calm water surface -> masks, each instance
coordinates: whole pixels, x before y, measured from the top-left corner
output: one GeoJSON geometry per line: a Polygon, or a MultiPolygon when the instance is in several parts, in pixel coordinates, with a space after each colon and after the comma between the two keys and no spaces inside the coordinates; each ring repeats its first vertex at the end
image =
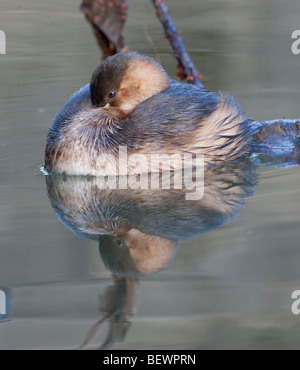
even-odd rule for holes
{"type": "MultiPolygon", "coordinates": [[[[1,0],[0,27],[7,35],[7,55],[0,55],[0,267],[0,289],[6,293],[6,316],[0,316],[0,349],[66,349],[79,347],[90,328],[102,317],[99,311],[108,297],[107,288],[113,284],[112,276],[101,261],[97,242],[79,238],[64,227],[55,214],[48,199],[45,176],[38,171],[43,162],[43,153],[47,132],[53,118],[72,92],[88,82],[92,72],[101,59],[89,26],[78,10],[79,1],[1,0]]],[[[274,165],[267,167],[254,167],[238,174],[247,190],[233,213],[241,213],[234,223],[197,235],[201,231],[197,222],[198,208],[191,210],[185,222],[187,229],[194,226],[192,238],[184,238],[173,262],[167,269],[134,285],[130,298],[134,300],[138,290],[137,309],[132,318],[132,324],[124,342],[115,344],[114,348],[129,349],[300,349],[300,318],[291,313],[291,293],[300,288],[300,209],[299,167],[278,168],[274,165]]],[[[235,95],[254,119],[299,118],[300,80],[299,69],[300,57],[291,53],[291,32],[299,27],[300,3],[295,0],[238,1],[228,0],[184,1],[168,1],[175,21],[185,38],[190,55],[203,74],[205,86],[212,90],[226,90],[235,95]]],[[[157,54],[170,75],[174,77],[175,63],[148,1],[129,0],[129,18],[126,29],[127,41],[131,48],[153,56],[157,54]],[[150,34],[156,46],[155,51],[147,41],[146,33],[150,34]]],[[[96,348],[106,339],[108,326],[105,326],[91,346],[96,348]]],[[[151,213],[144,217],[144,229],[154,230],[151,213]]],[[[179,239],[183,229],[174,225],[173,237],[179,239]]],[[[171,203],[167,215],[172,218],[177,208],[171,203]]],[[[158,228],[154,234],[159,236],[168,231],[158,228]]],[[[217,184],[216,178],[212,175],[211,184],[217,184]]],[[[2,309],[4,297],[0,294],[2,309]]],[[[162,225],[164,214],[160,214],[162,225]]]]}

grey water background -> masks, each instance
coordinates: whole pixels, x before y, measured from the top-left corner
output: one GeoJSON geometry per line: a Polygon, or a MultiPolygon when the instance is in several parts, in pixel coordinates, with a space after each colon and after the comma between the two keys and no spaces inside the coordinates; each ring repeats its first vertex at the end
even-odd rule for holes
{"type": "MultiPolygon", "coordinates": [[[[43,152],[48,128],[54,116],[73,91],[88,82],[92,72],[100,60],[100,54],[90,28],[78,10],[79,1],[1,0],[0,27],[7,35],[7,55],[0,56],[0,287],[9,291],[9,314],[6,321],[0,323],[0,349],[55,349],[74,348],[81,344],[91,325],[99,319],[99,298],[111,282],[111,276],[100,260],[96,243],[78,238],[60,224],[49,204],[45,187],[45,177],[38,171],[43,162],[43,152]]],[[[125,342],[113,348],[126,349],[300,349],[300,318],[291,313],[291,293],[300,287],[300,207],[299,167],[279,168],[272,166],[258,169],[258,183],[236,222],[182,242],[177,258],[167,270],[141,282],[138,309],[125,342]]],[[[254,119],[300,118],[300,76],[299,71],[300,57],[291,53],[292,31],[299,28],[300,2],[295,0],[223,0],[185,1],[168,1],[174,19],[184,38],[191,57],[204,76],[203,83],[210,90],[226,90],[235,96],[254,119]]],[[[146,33],[151,35],[162,63],[171,76],[175,77],[176,64],[149,1],[129,0],[129,16],[125,31],[130,48],[155,57],[154,49],[147,41],[146,33]]],[[[99,344],[106,337],[105,329],[98,338],[99,344]]]]}

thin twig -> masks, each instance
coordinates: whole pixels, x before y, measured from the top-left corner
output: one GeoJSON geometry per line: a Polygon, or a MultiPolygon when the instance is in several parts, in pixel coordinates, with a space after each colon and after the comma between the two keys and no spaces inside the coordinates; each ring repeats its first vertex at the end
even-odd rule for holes
{"type": "Polygon", "coordinates": [[[113,305],[102,319],[96,322],[89,331],[87,337],[77,350],[83,350],[95,339],[99,331],[102,327],[104,323],[109,322],[109,332],[105,341],[98,349],[109,349],[117,341],[123,341],[131,325],[130,320],[133,314],[136,297],[137,288],[138,284],[138,280],[133,278],[126,278],[114,275],[114,290],[107,290],[106,297],[109,302],[113,302],[113,305]]]}
{"type": "Polygon", "coordinates": [[[97,323],[93,325],[93,326],[90,330],[85,340],[80,347],[77,348],[77,350],[82,350],[86,348],[92,341],[96,336],[102,325],[104,323],[110,319],[110,315],[107,315],[107,316],[98,321],[97,323]]]}
{"type": "Polygon", "coordinates": [[[165,34],[171,45],[173,50],[173,54],[178,61],[179,65],[178,66],[177,73],[179,77],[184,78],[189,82],[201,88],[204,86],[200,81],[203,76],[198,72],[190,58],[184,45],[183,39],[180,37],[172,19],[168,8],[164,1],[165,0],[151,0],[156,10],[157,16],[163,25],[165,34]]]}

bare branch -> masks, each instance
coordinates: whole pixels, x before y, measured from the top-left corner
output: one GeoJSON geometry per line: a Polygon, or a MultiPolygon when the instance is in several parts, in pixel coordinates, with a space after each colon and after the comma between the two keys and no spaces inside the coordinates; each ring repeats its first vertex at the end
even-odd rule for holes
{"type": "Polygon", "coordinates": [[[258,132],[259,133],[264,130],[269,129],[276,128],[280,128],[285,130],[289,130],[295,134],[296,135],[300,133],[300,119],[275,119],[277,120],[263,121],[255,121],[253,122],[253,126],[258,132]]]}
{"type": "Polygon", "coordinates": [[[272,143],[276,137],[280,138],[283,140],[286,136],[298,141],[300,137],[300,119],[293,119],[295,120],[287,119],[279,119],[277,120],[265,121],[261,121],[253,122],[253,126],[256,132],[254,136],[257,143],[262,144],[269,143],[266,145],[272,147],[272,143]]]}
{"type": "Polygon", "coordinates": [[[170,15],[169,10],[167,6],[163,0],[151,0],[156,10],[157,16],[163,25],[165,34],[171,45],[173,50],[173,54],[178,61],[179,64],[177,69],[177,73],[179,77],[184,78],[189,82],[194,84],[199,87],[203,87],[203,85],[200,81],[202,76],[196,69],[188,54],[184,45],[183,39],[179,36],[178,32],[170,15]]]}
{"type": "Polygon", "coordinates": [[[80,8],[87,20],[91,25],[95,36],[103,54],[103,60],[116,53],[127,49],[122,32],[127,16],[127,7],[126,0],[83,0],[80,8]]]}

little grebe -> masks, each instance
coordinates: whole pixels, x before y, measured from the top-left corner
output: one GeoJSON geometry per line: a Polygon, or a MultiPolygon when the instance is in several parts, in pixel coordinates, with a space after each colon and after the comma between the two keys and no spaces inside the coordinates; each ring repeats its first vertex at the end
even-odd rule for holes
{"type": "Polygon", "coordinates": [[[250,152],[254,130],[249,119],[232,97],[222,93],[215,93],[186,84],[171,80],[161,66],[151,58],[132,52],[123,52],[110,57],[95,70],[90,83],[79,90],[72,96],[54,120],[48,135],[45,156],[45,170],[54,173],[64,173],[70,175],[107,175],[124,174],[122,156],[127,159],[137,154],[144,155],[146,161],[137,160],[126,163],[128,173],[142,173],[161,169],[160,162],[149,164],[150,157],[154,154],[161,156],[192,154],[203,154],[205,164],[231,161],[236,160],[250,152]],[[126,147],[126,158],[123,151],[118,149],[126,147]]]}

